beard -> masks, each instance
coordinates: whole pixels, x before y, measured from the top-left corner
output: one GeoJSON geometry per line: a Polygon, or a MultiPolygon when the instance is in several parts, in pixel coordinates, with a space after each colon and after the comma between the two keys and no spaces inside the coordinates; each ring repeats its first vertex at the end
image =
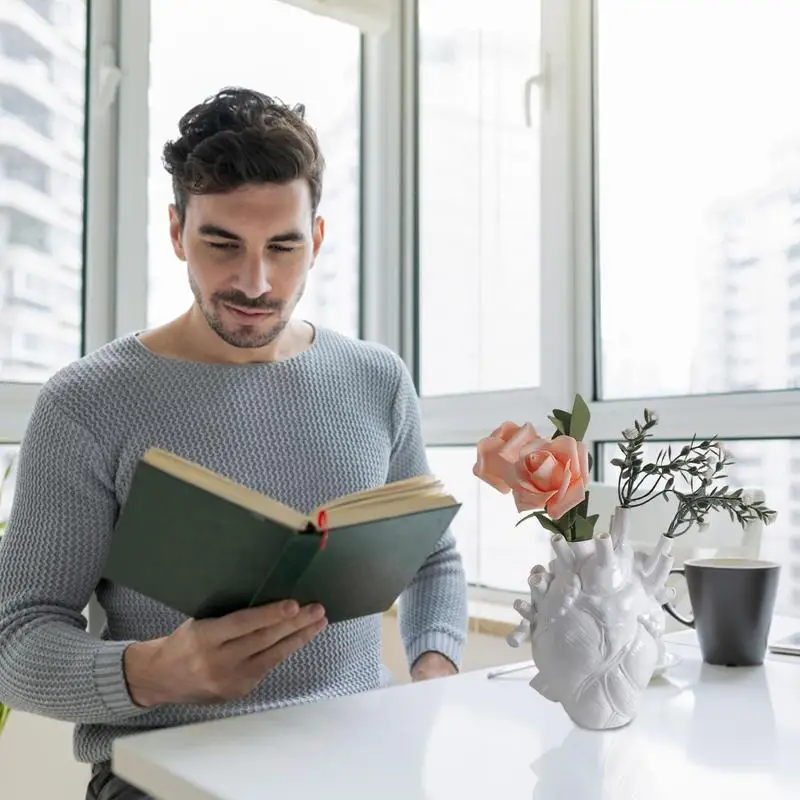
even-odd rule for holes
{"type": "Polygon", "coordinates": [[[296,296],[291,303],[266,297],[250,298],[241,292],[233,291],[213,293],[207,302],[203,297],[198,286],[190,272],[189,279],[190,287],[196,303],[210,328],[226,343],[234,347],[255,349],[265,347],[274,341],[284,330],[288,324],[290,314],[302,296],[305,288],[305,280],[301,286],[296,296]],[[224,303],[246,308],[274,311],[276,315],[271,327],[265,329],[258,326],[233,326],[225,324],[219,312],[224,303]]]}

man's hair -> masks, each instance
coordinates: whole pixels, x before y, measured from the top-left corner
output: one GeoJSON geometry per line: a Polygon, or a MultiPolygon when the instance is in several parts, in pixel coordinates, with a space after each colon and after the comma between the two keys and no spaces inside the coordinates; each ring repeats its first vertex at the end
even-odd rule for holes
{"type": "Polygon", "coordinates": [[[163,163],[172,180],[176,207],[180,223],[184,223],[188,199],[191,194],[207,194],[228,192],[249,183],[287,183],[297,179],[305,179],[310,187],[312,215],[316,215],[322,192],[322,181],[325,165],[315,131],[305,120],[305,108],[301,105],[289,106],[278,100],[249,89],[228,86],[187,112],[179,121],[180,138],[166,143],[163,150],[163,163]]]}

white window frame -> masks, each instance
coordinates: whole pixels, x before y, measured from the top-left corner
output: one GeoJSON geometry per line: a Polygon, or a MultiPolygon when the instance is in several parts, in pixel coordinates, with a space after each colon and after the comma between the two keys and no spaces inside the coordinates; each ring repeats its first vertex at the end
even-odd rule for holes
{"type": "MultiPolygon", "coordinates": [[[[506,419],[521,421],[544,420],[554,407],[561,407],[568,401],[574,381],[572,354],[574,350],[572,276],[566,267],[574,261],[572,229],[574,200],[571,177],[573,110],[571,102],[574,64],[571,52],[571,30],[574,23],[573,3],[562,0],[541,0],[541,69],[538,88],[541,94],[541,185],[530,189],[541,194],[540,297],[538,306],[531,307],[531,318],[541,320],[541,373],[539,386],[517,390],[477,392],[421,398],[424,436],[429,447],[473,445],[506,419]]],[[[410,273],[405,282],[413,285],[415,264],[407,263],[403,267],[410,273]]],[[[524,113],[524,85],[519,86],[520,114],[524,113]]],[[[404,349],[403,356],[412,363],[413,349],[404,349]]],[[[411,119],[416,117],[412,106],[405,116],[411,119]]],[[[407,329],[413,326],[413,317],[404,321],[407,329]]],[[[406,246],[413,253],[412,242],[406,246]]]]}
{"type": "MultiPolygon", "coordinates": [[[[700,437],[720,436],[721,440],[791,438],[800,437],[800,390],[761,391],[721,394],[604,400],[598,399],[595,382],[595,365],[601,356],[595,309],[599,303],[596,293],[599,272],[594,233],[599,212],[597,203],[594,146],[597,72],[595,58],[597,35],[597,0],[572,0],[574,7],[576,58],[574,153],[575,172],[573,178],[575,197],[581,199],[575,206],[575,354],[576,389],[588,400],[592,417],[588,435],[594,444],[620,441],[622,429],[629,428],[635,418],[641,420],[645,406],[659,413],[658,438],[668,440],[688,440],[695,434],[700,437]]],[[[598,463],[598,478],[603,476],[598,463]]]]}
{"type": "MultiPolygon", "coordinates": [[[[424,433],[427,446],[472,446],[505,418],[542,424],[553,407],[565,407],[577,390],[589,401],[593,419],[588,433],[592,443],[613,442],[647,406],[660,412],[659,435],[671,440],[719,434],[723,439],[794,438],[800,430],[800,391],[751,392],[739,394],[599,401],[594,381],[596,342],[596,205],[594,163],[594,58],[596,35],[593,0],[542,0],[542,165],[541,198],[541,304],[530,313],[543,321],[541,386],[535,388],[421,398],[424,433]]],[[[116,337],[147,326],[149,3],[138,0],[89,0],[85,275],[84,280],[84,350],[88,353],[116,337]]],[[[398,0],[385,33],[365,33],[362,40],[361,275],[362,336],[398,350],[413,372],[416,347],[415,293],[417,284],[416,171],[417,104],[416,1],[398,0]]],[[[20,442],[41,385],[0,382],[0,443],[20,442]]]]}
{"type": "MultiPolygon", "coordinates": [[[[90,351],[113,337],[116,312],[114,297],[116,250],[116,224],[115,212],[117,193],[117,109],[113,89],[114,68],[119,39],[119,0],[87,0],[87,81],[88,94],[85,104],[86,155],[85,160],[85,206],[84,210],[85,244],[83,279],[83,350],[90,351]]],[[[0,444],[20,444],[43,384],[11,382],[0,382],[0,444]]]]}

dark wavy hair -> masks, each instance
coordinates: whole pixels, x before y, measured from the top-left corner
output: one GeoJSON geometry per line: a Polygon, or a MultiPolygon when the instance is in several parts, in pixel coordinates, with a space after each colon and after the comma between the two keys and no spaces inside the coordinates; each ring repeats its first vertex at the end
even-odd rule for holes
{"type": "Polygon", "coordinates": [[[315,131],[305,120],[305,108],[301,105],[289,106],[279,100],[246,88],[226,87],[187,112],[179,121],[179,138],[166,143],[163,150],[163,165],[172,178],[176,209],[182,226],[184,222],[189,195],[219,193],[233,190],[249,183],[285,183],[298,179],[306,179],[311,192],[312,214],[316,215],[322,192],[322,182],[325,165],[315,131]]]}

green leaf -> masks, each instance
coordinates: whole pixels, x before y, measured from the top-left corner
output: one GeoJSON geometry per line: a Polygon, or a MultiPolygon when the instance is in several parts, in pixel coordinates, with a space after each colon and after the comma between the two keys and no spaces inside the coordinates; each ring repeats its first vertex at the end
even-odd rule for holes
{"type": "Polygon", "coordinates": [[[582,441],[588,429],[590,421],[590,412],[586,403],[580,394],[575,395],[571,417],[572,419],[569,431],[569,435],[578,441],[582,441]]]}
{"type": "Polygon", "coordinates": [[[556,522],[549,518],[546,513],[542,511],[534,512],[532,516],[535,516],[542,526],[547,530],[555,534],[563,534],[564,533],[556,523],[556,522]]]}
{"type": "Polygon", "coordinates": [[[591,453],[588,453],[588,468],[590,472],[592,471],[593,467],[594,461],[593,457],[591,453]]]}
{"type": "Polygon", "coordinates": [[[583,500],[574,508],[574,512],[576,516],[581,517],[586,517],[588,510],[589,496],[589,492],[586,490],[583,500]]]}
{"type": "Polygon", "coordinates": [[[577,517],[575,520],[575,541],[586,541],[592,539],[594,534],[594,525],[587,518],[581,517],[577,517]]]}
{"type": "Polygon", "coordinates": [[[561,434],[570,435],[572,422],[570,413],[561,409],[554,409],[552,417],[548,417],[553,422],[557,429],[557,433],[552,437],[555,438],[561,434]],[[560,421],[557,424],[556,420],[560,421]]]}

